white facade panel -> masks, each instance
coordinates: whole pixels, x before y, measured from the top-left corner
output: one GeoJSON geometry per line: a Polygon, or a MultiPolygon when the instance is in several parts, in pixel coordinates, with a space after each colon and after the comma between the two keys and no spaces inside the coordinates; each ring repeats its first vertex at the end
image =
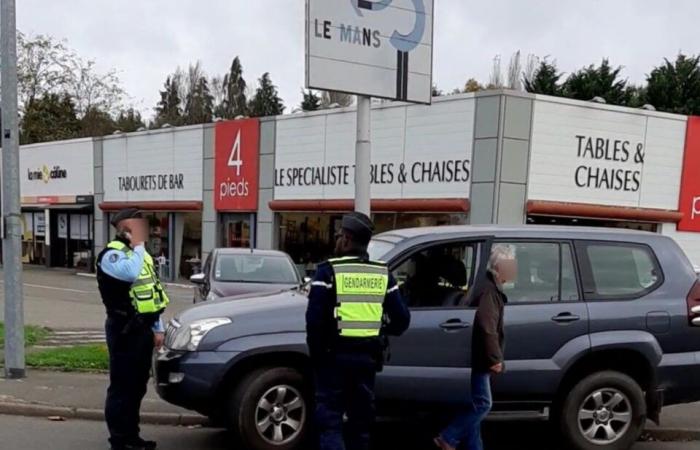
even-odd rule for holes
{"type": "Polygon", "coordinates": [[[674,239],[687,255],[693,265],[700,267],[700,233],[690,232],[685,232],[677,231],[676,224],[662,224],[661,233],[674,239]]]}
{"type": "Polygon", "coordinates": [[[107,139],[103,142],[104,162],[104,200],[108,202],[181,201],[202,201],[203,177],[203,127],[181,129],[165,132],[139,134],[107,139]]]}
{"type": "Polygon", "coordinates": [[[675,210],[678,206],[679,177],[682,164],[685,133],[685,118],[668,118],[634,112],[571,104],[568,100],[560,102],[540,99],[535,101],[531,148],[528,199],[616,206],[653,208],[675,210]]]}
{"type": "Polygon", "coordinates": [[[20,192],[22,197],[44,197],[94,195],[94,164],[93,143],[92,139],[86,139],[21,146],[20,151],[20,192]]]}
{"type": "MultiPolygon", "coordinates": [[[[437,102],[430,107],[420,105],[379,107],[372,110],[372,158],[373,172],[372,199],[387,199],[469,198],[475,102],[474,97],[437,102]]],[[[279,200],[333,200],[354,198],[355,128],[356,115],[355,110],[278,119],[277,127],[274,199],[279,200]]]]}

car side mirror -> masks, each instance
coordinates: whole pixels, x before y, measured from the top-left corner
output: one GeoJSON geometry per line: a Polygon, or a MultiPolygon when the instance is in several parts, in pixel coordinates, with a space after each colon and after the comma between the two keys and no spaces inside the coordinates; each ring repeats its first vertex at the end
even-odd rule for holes
{"type": "Polygon", "coordinates": [[[194,284],[202,285],[205,284],[206,275],[203,273],[197,273],[199,274],[195,274],[190,277],[190,282],[194,284]]]}

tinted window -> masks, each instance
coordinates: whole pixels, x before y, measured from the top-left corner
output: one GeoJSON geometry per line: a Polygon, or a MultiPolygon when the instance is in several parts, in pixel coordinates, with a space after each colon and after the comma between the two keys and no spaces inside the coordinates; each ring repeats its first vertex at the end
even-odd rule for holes
{"type": "Polygon", "coordinates": [[[222,282],[276,283],[285,284],[293,284],[298,283],[298,275],[296,269],[287,258],[280,256],[236,255],[219,255],[216,260],[214,271],[214,280],[222,282]]]}
{"type": "Polygon", "coordinates": [[[656,260],[648,247],[634,244],[620,244],[588,243],[583,245],[590,267],[591,275],[585,290],[593,298],[601,299],[608,298],[639,296],[652,289],[661,281],[660,274],[656,260]]]}
{"type": "Polygon", "coordinates": [[[478,243],[461,243],[460,244],[438,245],[414,254],[395,269],[393,273],[400,287],[403,298],[411,308],[435,308],[465,306],[467,298],[467,294],[473,282],[476,250],[478,243]]]}
{"type": "Polygon", "coordinates": [[[569,244],[553,242],[512,242],[501,242],[504,244],[512,246],[518,266],[518,273],[516,281],[503,285],[504,292],[508,297],[509,304],[566,301],[575,301],[579,299],[576,275],[571,248],[569,244]]]}
{"type": "Polygon", "coordinates": [[[369,244],[368,249],[368,253],[371,260],[377,261],[381,261],[384,256],[392,249],[394,248],[394,244],[386,241],[376,240],[372,240],[369,244]]]}

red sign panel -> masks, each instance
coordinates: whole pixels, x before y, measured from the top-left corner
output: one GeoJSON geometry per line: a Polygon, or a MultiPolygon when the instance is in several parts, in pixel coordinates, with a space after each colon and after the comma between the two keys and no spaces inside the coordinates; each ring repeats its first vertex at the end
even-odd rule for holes
{"type": "Polygon", "coordinates": [[[700,117],[689,117],[688,121],[685,152],[681,183],[680,200],[680,210],[683,214],[683,218],[679,223],[677,227],[679,231],[689,231],[700,232],[700,117]]]}
{"type": "Polygon", "coordinates": [[[216,211],[256,211],[258,206],[259,152],[260,128],[258,119],[247,119],[216,123],[215,132],[215,180],[214,193],[216,211]]]}

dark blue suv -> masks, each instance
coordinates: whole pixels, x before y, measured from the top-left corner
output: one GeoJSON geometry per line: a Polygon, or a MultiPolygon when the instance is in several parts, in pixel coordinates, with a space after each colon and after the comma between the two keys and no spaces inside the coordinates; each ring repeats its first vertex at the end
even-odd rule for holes
{"type": "MultiPolygon", "coordinates": [[[[658,422],[662,406],[700,400],[700,282],[685,254],[673,240],[658,234],[605,229],[525,226],[516,227],[464,226],[397,230],[377,236],[370,245],[371,256],[388,262],[412,311],[412,327],[400,338],[392,339],[390,355],[378,379],[377,396],[380,415],[435,411],[458,405],[469,395],[470,352],[474,309],[470,307],[475,288],[483,281],[490,248],[497,243],[513,246],[520,270],[516,281],[504,287],[509,299],[505,314],[506,341],[506,372],[494,381],[495,408],[493,415],[516,420],[553,420],[572,449],[628,449],[640,435],[647,418],[658,422]]],[[[311,413],[310,378],[304,328],[305,292],[295,289],[260,296],[224,299],[191,308],[171,321],[166,336],[167,349],[157,356],[155,368],[159,393],[165,400],[198,411],[233,430],[245,446],[252,449],[300,449],[311,413]]]]}

